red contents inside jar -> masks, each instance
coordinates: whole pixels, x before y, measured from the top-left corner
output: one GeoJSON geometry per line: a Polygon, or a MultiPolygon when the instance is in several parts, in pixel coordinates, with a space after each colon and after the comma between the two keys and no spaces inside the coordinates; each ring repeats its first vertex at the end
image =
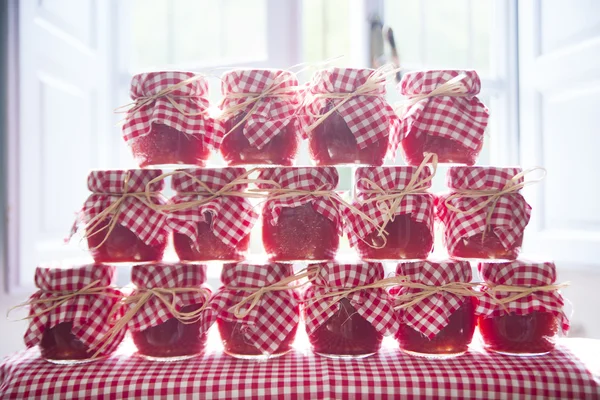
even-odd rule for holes
{"type": "Polygon", "coordinates": [[[514,246],[508,249],[505,248],[500,240],[495,234],[488,232],[485,236],[482,234],[478,234],[465,239],[460,240],[454,248],[448,251],[451,257],[462,258],[498,259],[513,260],[518,257],[523,239],[522,235],[515,240],[514,246]]]}
{"type": "Polygon", "coordinates": [[[335,223],[326,217],[314,210],[312,204],[308,203],[297,207],[287,207],[282,209],[276,225],[272,225],[268,222],[266,214],[263,214],[263,220],[262,235],[264,247],[271,261],[316,260],[331,260],[335,257],[339,244],[339,237],[335,223]]]}
{"type": "MultiPolygon", "coordinates": [[[[310,132],[308,140],[310,155],[317,165],[361,164],[372,165],[382,165],[388,148],[388,140],[380,140],[362,149],[358,148],[357,142],[355,137],[341,115],[336,112],[334,112],[310,132]]],[[[321,115],[326,113],[334,106],[330,104],[326,108],[322,110],[321,115]]]]}
{"type": "Polygon", "coordinates": [[[191,238],[186,235],[175,232],[173,236],[175,250],[180,260],[187,261],[231,260],[232,261],[242,260],[249,247],[250,235],[247,235],[240,240],[234,248],[226,244],[214,234],[211,228],[212,220],[212,215],[208,212],[208,222],[197,223],[197,242],[195,247],[191,238]]]}
{"type": "Polygon", "coordinates": [[[477,303],[477,299],[471,298],[465,301],[449,318],[448,325],[441,329],[437,335],[431,339],[406,324],[401,324],[399,331],[396,334],[396,338],[399,342],[400,348],[406,351],[421,354],[443,355],[446,354],[460,354],[466,352],[473,336],[476,325],[476,318],[474,313],[477,303]]]}
{"type": "MultiPolygon", "coordinates": [[[[164,358],[188,356],[200,354],[204,350],[206,342],[207,333],[200,334],[200,326],[203,321],[198,321],[190,324],[182,323],[174,317],[161,324],[142,331],[132,332],[132,338],[140,354],[151,357],[164,358]]],[[[195,304],[182,307],[181,312],[186,313],[192,312],[201,308],[203,304],[195,304]]]]}
{"type": "Polygon", "coordinates": [[[390,221],[386,226],[385,230],[388,232],[387,241],[384,247],[380,248],[373,248],[366,243],[368,243],[378,246],[384,244],[383,239],[379,236],[376,230],[364,238],[364,241],[357,241],[357,249],[361,259],[375,259],[379,260],[390,259],[422,259],[427,258],[433,247],[433,236],[426,223],[415,222],[409,214],[395,216],[394,221],[390,221]]]}
{"type": "Polygon", "coordinates": [[[369,355],[375,353],[380,349],[383,336],[375,329],[371,323],[361,316],[352,305],[348,299],[342,298],[339,302],[339,310],[331,318],[316,329],[313,333],[309,335],[309,340],[315,352],[327,355],[369,355]]]}
{"type": "MultiPolygon", "coordinates": [[[[259,356],[264,354],[254,345],[247,340],[242,332],[243,323],[239,322],[226,321],[221,318],[217,319],[217,324],[223,343],[225,351],[230,354],[240,355],[259,356]]],[[[283,342],[281,344],[274,354],[276,355],[285,353],[291,350],[296,334],[298,325],[295,325],[283,342]]]]}
{"type": "Polygon", "coordinates": [[[130,230],[120,225],[119,223],[115,224],[112,230],[104,243],[103,242],[108,232],[108,225],[111,221],[107,219],[95,226],[93,232],[87,232],[87,239],[91,254],[95,262],[128,262],[151,261],[161,261],[163,256],[167,242],[154,246],[147,245],[135,234],[130,230]]]}
{"type": "Polygon", "coordinates": [[[136,161],[141,168],[160,165],[182,165],[180,164],[199,166],[204,166],[210,154],[210,149],[204,144],[204,135],[194,135],[186,134],[164,124],[153,123],[151,130],[147,135],[141,136],[131,141],[132,152],[136,161]]]}
{"type": "Polygon", "coordinates": [[[423,162],[424,158],[424,153],[433,153],[437,154],[439,163],[452,163],[459,164],[474,165],[483,146],[483,140],[476,149],[469,149],[456,140],[430,135],[425,132],[416,132],[407,136],[401,141],[401,145],[404,158],[407,164],[417,166],[423,162]]]}
{"type": "Polygon", "coordinates": [[[225,126],[225,132],[228,132],[222,140],[220,148],[221,154],[229,166],[254,164],[284,165],[289,166],[293,165],[298,150],[299,140],[293,121],[290,121],[286,127],[266,144],[259,149],[251,145],[247,138],[243,133],[245,122],[241,124],[232,130],[245,116],[246,112],[226,121],[225,126]]]}
{"type": "Polygon", "coordinates": [[[486,348],[498,352],[516,354],[542,354],[551,351],[555,345],[555,339],[559,330],[559,322],[557,317],[551,313],[535,311],[526,315],[517,315],[513,313],[495,317],[479,317],[478,322],[480,331],[486,348]]]}
{"type": "Polygon", "coordinates": [[[83,360],[91,358],[93,354],[85,344],[74,336],[72,332],[73,322],[62,322],[44,331],[40,344],[41,356],[46,359],[53,360],[83,360]]]}

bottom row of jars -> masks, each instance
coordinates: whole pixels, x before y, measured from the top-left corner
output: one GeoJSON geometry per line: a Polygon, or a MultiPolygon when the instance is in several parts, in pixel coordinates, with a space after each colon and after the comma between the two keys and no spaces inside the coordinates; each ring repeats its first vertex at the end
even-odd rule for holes
{"type": "MultiPolygon", "coordinates": [[[[111,286],[116,272],[115,267],[99,264],[67,269],[37,268],[36,283],[40,289],[30,300],[30,326],[25,336],[28,347],[39,344],[43,358],[56,363],[82,363],[106,356],[116,350],[126,331],[130,332],[140,355],[156,360],[169,361],[189,358],[202,354],[206,345],[208,328],[216,322],[227,355],[242,358],[276,357],[292,350],[302,311],[312,349],[316,354],[337,358],[359,358],[375,354],[380,348],[384,336],[394,335],[403,351],[410,354],[435,358],[455,357],[467,351],[477,324],[487,350],[518,355],[544,354],[552,350],[559,330],[567,328],[560,293],[551,291],[534,292],[513,301],[497,304],[498,292],[493,298],[473,289],[470,264],[455,260],[435,261],[426,260],[398,264],[396,278],[385,278],[382,264],[363,262],[348,264],[332,262],[311,265],[304,273],[294,275],[291,265],[238,263],[224,265],[221,278],[223,286],[213,294],[205,285],[206,266],[191,264],[149,264],[132,267],[132,282],[137,288],[126,297],[119,298],[119,291],[111,286]],[[302,294],[289,286],[300,275],[310,280],[302,294]],[[74,294],[65,300],[65,291],[74,294]],[[532,309],[526,306],[532,302],[536,304],[532,309]]],[[[507,263],[479,264],[481,278],[493,285],[543,286],[553,284],[556,277],[554,264],[515,261],[507,263]]]]}

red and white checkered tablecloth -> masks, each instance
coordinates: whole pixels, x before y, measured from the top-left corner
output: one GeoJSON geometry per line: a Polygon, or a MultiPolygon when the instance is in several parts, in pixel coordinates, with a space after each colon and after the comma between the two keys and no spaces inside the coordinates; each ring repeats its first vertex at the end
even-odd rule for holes
{"type": "Polygon", "coordinates": [[[143,360],[124,350],[105,360],[90,364],[75,366],[56,366],[41,360],[37,348],[18,353],[3,360],[0,366],[0,398],[68,398],[87,399],[158,398],[255,399],[274,398],[297,399],[311,398],[318,399],[442,398],[481,399],[527,398],[600,399],[600,341],[585,339],[563,339],[554,352],[541,357],[519,358],[487,353],[476,349],[461,357],[447,360],[431,360],[415,358],[403,354],[394,347],[385,348],[379,355],[360,360],[334,360],[315,356],[304,349],[265,362],[233,359],[216,350],[208,353],[204,357],[175,363],[160,363],[143,360]]]}

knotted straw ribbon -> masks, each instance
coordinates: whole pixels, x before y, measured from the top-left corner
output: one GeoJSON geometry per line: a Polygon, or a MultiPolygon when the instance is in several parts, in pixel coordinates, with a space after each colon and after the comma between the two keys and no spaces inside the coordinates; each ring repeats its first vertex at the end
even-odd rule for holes
{"type": "Polygon", "coordinates": [[[379,87],[385,84],[387,77],[394,75],[402,69],[400,68],[394,68],[392,64],[387,64],[373,71],[373,72],[362,85],[352,92],[338,92],[324,93],[308,94],[305,98],[301,108],[305,108],[305,105],[315,99],[332,99],[341,100],[328,111],[324,114],[313,114],[307,111],[307,115],[318,119],[305,129],[306,132],[310,132],[323,122],[343,105],[350,100],[358,96],[369,96],[382,97],[382,94],[378,92],[379,87]]]}
{"type": "Polygon", "coordinates": [[[409,96],[406,101],[396,105],[395,112],[401,117],[406,113],[407,109],[422,100],[434,97],[448,96],[453,97],[465,97],[470,96],[462,82],[467,76],[466,74],[462,73],[457,76],[447,81],[428,93],[422,93],[409,96]]]}
{"type": "Polygon", "coordinates": [[[263,295],[272,292],[292,290],[302,287],[311,282],[317,277],[318,270],[306,268],[293,275],[285,278],[271,285],[263,287],[240,287],[226,286],[227,290],[242,291],[249,291],[253,293],[245,297],[235,305],[230,308],[229,311],[233,311],[234,316],[239,319],[244,318],[258,305],[261,300],[263,295]],[[307,281],[300,284],[292,285],[289,284],[303,279],[308,277],[307,281]],[[249,303],[250,303],[244,310],[243,308],[249,303]]]}
{"type": "MultiPolygon", "coordinates": [[[[107,233],[101,243],[88,250],[94,250],[99,248],[106,242],[117,223],[120,212],[125,200],[129,198],[135,198],[151,209],[157,209],[150,198],[162,196],[157,192],[150,192],[147,184],[144,192],[128,192],[128,188],[130,176],[129,170],[124,178],[123,187],[123,193],[119,194],[100,192],[93,192],[93,194],[115,197],[119,198],[94,217],[89,220],[85,227],[85,238],[89,238],[101,232],[106,229],[107,233]],[[108,225],[96,230],[97,226],[106,218],[112,215],[108,225]]],[[[156,181],[155,178],[152,182],[156,181]]]]}
{"type": "Polygon", "coordinates": [[[419,292],[407,293],[396,297],[394,309],[406,309],[420,302],[433,295],[445,292],[460,296],[471,296],[478,297],[484,294],[476,292],[472,288],[479,287],[478,283],[453,282],[446,284],[437,286],[431,285],[427,285],[415,282],[406,281],[398,285],[406,288],[419,289],[419,292]]]}
{"type": "Polygon", "coordinates": [[[466,215],[475,213],[489,206],[487,211],[484,231],[482,237],[482,241],[485,237],[485,233],[489,230],[492,215],[498,201],[502,196],[516,193],[523,188],[529,185],[542,181],[546,175],[546,169],[542,167],[532,167],[512,177],[501,190],[454,190],[454,193],[447,197],[445,201],[445,205],[447,209],[455,213],[460,213],[466,215]],[[463,210],[450,204],[450,201],[459,197],[476,198],[485,198],[485,200],[478,205],[467,210],[463,210]],[[544,172],[539,178],[534,179],[517,183],[519,179],[536,170],[544,172]]]}
{"type": "Polygon", "coordinates": [[[195,116],[204,115],[208,113],[207,108],[202,109],[200,112],[193,113],[189,113],[184,110],[183,106],[177,103],[176,99],[189,98],[193,98],[200,97],[196,95],[175,96],[171,94],[180,88],[204,78],[204,75],[196,75],[173,85],[161,90],[155,94],[147,96],[140,96],[134,101],[119,107],[114,110],[115,113],[121,113],[134,114],[143,108],[153,103],[160,98],[164,98],[169,101],[169,103],[183,115],[188,117],[195,116]]]}
{"type": "Polygon", "coordinates": [[[162,304],[166,307],[173,317],[183,324],[192,324],[198,322],[201,318],[202,312],[207,308],[211,292],[208,289],[200,287],[181,287],[179,288],[150,288],[136,289],[136,294],[123,298],[111,311],[109,320],[124,306],[132,305],[122,317],[116,320],[115,324],[111,328],[104,336],[97,341],[94,347],[101,345],[95,353],[92,358],[96,357],[107,347],[110,342],[127,324],[148,301],[153,297],[158,298],[162,304]],[[176,309],[176,305],[177,295],[181,293],[198,293],[202,295],[203,299],[203,304],[199,309],[188,312],[183,312],[176,309]],[[171,300],[167,299],[170,295],[171,300]]]}
{"type": "Polygon", "coordinates": [[[508,312],[507,304],[525,297],[537,292],[553,292],[568,287],[571,282],[564,282],[564,283],[540,286],[535,286],[529,287],[525,286],[497,285],[489,283],[484,283],[482,286],[488,289],[481,295],[487,294],[490,295],[492,301],[503,308],[504,311],[508,312]],[[505,298],[498,298],[498,292],[504,292],[515,293],[505,298]]]}
{"type": "Polygon", "coordinates": [[[385,247],[387,243],[386,233],[385,229],[388,223],[394,221],[396,212],[403,198],[408,195],[418,195],[427,194],[428,183],[432,180],[436,173],[437,169],[437,154],[433,153],[425,153],[425,157],[417,169],[404,189],[396,190],[384,190],[374,182],[366,178],[360,178],[358,182],[363,181],[373,189],[369,190],[364,190],[360,193],[371,194],[378,194],[379,196],[362,201],[360,205],[375,202],[377,207],[384,215],[384,219],[381,225],[377,226],[378,237],[383,238],[383,243],[379,247],[373,243],[369,243],[362,238],[360,238],[364,243],[373,248],[378,249],[385,247]],[[417,181],[422,171],[431,161],[433,171],[431,175],[419,181],[417,181]]]}

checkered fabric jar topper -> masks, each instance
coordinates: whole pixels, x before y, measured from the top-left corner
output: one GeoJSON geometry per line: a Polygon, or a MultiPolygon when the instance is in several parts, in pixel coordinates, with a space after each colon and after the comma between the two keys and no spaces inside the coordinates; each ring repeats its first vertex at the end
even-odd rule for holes
{"type": "Polygon", "coordinates": [[[527,315],[533,312],[545,312],[553,314],[558,320],[564,334],[569,330],[569,320],[563,311],[564,301],[558,290],[566,286],[566,284],[556,284],[556,267],[554,262],[542,262],[522,260],[516,260],[503,263],[479,263],[478,268],[479,274],[484,283],[481,289],[484,295],[480,297],[479,305],[476,311],[478,315],[488,318],[501,316],[511,313],[518,315],[527,315]]]}
{"type": "Polygon", "coordinates": [[[324,121],[328,116],[336,112],[343,118],[356,140],[359,149],[363,149],[381,140],[388,142],[388,156],[394,153],[403,136],[400,129],[400,122],[392,107],[385,98],[386,69],[375,70],[371,69],[339,68],[335,67],[317,71],[304,91],[304,102],[300,112],[304,136],[308,137],[314,128],[324,121]],[[331,109],[325,113],[326,105],[332,105],[331,109]]]}
{"type": "Polygon", "coordinates": [[[315,211],[326,217],[336,225],[340,236],[342,232],[342,218],[340,205],[344,202],[334,190],[338,183],[339,177],[337,171],[334,167],[277,167],[262,169],[258,177],[257,186],[269,194],[264,205],[263,212],[270,224],[277,225],[279,216],[283,208],[290,207],[297,207],[310,203],[315,211]]]}
{"type": "Polygon", "coordinates": [[[225,123],[231,118],[235,118],[236,124],[232,130],[243,123],[243,134],[251,146],[261,149],[284,130],[290,124],[299,125],[296,116],[299,105],[298,82],[296,75],[289,71],[272,69],[241,69],[227,72],[221,78],[222,83],[221,90],[224,97],[220,105],[223,114],[216,121],[215,125],[216,135],[220,140],[228,134],[225,123]]]}
{"type": "Polygon", "coordinates": [[[247,262],[224,264],[221,276],[222,287],[217,291],[211,300],[211,307],[217,317],[224,321],[237,323],[239,328],[247,342],[252,344],[265,355],[275,354],[287,337],[296,329],[299,322],[299,297],[297,291],[287,283],[295,280],[292,265],[286,264],[253,264],[247,262]]]}
{"type": "Polygon", "coordinates": [[[126,121],[123,126],[123,134],[125,141],[129,144],[135,139],[147,135],[151,132],[153,124],[163,124],[187,135],[202,135],[205,144],[213,148],[217,147],[214,131],[214,120],[206,113],[209,106],[208,93],[208,82],[204,77],[191,72],[169,71],[162,71],[138,74],[134,76],[131,83],[130,96],[134,102],[128,106],[126,121]]]}
{"type": "Polygon", "coordinates": [[[455,70],[432,70],[411,72],[404,74],[402,80],[398,86],[401,94],[409,99],[405,106],[401,118],[401,130],[404,137],[411,135],[432,135],[456,141],[470,151],[479,152],[484,138],[484,132],[488,123],[489,111],[476,95],[480,92],[481,84],[478,74],[472,70],[463,71],[455,70]]]}
{"type": "MultiPolygon", "coordinates": [[[[92,351],[96,349],[98,337],[102,337],[110,330],[114,323],[114,319],[119,317],[120,313],[111,314],[124,296],[120,291],[113,286],[116,279],[116,267],[102,264],[90,264],[88,265],[68,267],[60,266],[37,267],[35,274],[35,283],[39,290],[33,294],[26,303],[30,308],[28,318],[30,322],[24,337],[26,347],[32,347],[41,343],[44,332],[62,323],[72,322],[71,333],[92,351]]],[[[121,342],[125,334],[124,331],[114,336],[106,345],[101,354],[108,354],[114,351],[121,342]]]]}
{"type": "Polygon", "coordinates": [[[397,264],[396,274],[403,276],[407,282],[390,289],[390,293],[394,298],[400,322],[406,324],[430,339],[434,338],[442,329],[448,325],[450,316],[456,311],[467,301],[471,301],[470,296],[477,295],[471,283],[472,274],[469,262],[454,260],[422,260],[397,264]]]}
{"type": "Polygon", "coordinates": [[[88,188],[92,193],[85,202],[75,221],[71,230],[71,237],[75,234],[80,225],[84,225],[87,237],[94,235],[102,235],[104,243],[112,231],[111,225],[118,224],[130,230],[142,241],[149,246],[161,246],[165,244],[169,235],[167,227],[167,215],[155,209],[166,203],[160,193],[164,187],[164,181],[158,178],[163,174],[160,170],[129,169],[131,170],[116,170],[92,171],[88,176],[88,188]],[[106,220],[110,221],[107,229],[100,228],[100,224],[106,220]]]}
{"type": "Polygon", "coordinates": [[[444,241],[451,255],[460,241],[479,234],[493,234],[499,239],[504,248],[509,249],[519,247],[526,227],[530,218],[531,208],[519,191],[525,185],[539,180],[524,181],[524,176],[528,171],[523,172],[520,168],[476,167],[456,166],[449,169],[447,173],[447,184],[452,192],[436,197],[436,214],[444,226],[444,241]]]}
{"type": "Polygon", "coordinates": [[[394,279],[384,279],[384,271],[382,263],[364,262],[349,263],[328,262],[324,263],[312,264],[309,268],[315,272],[311,283],[303,294],[305,320],[307,332],[309,336],[338,312],[340,306],[339,301],[345,297],[355,309],[359,315],[368,321],[380,334],[385,336],[395,334],[399,327],[393,308],[392,300],[385,288],[393,283],[394,279]]]}
{"type": "Polygon", "coordinates": [[[248,185],[245,181],[248,175],[244,168],[235,168],[231,167],[219,169],[191,169],[176,171],[172,176],[172,189],[178,193],[170,199],[169,206],[177,207],[170,210],[168,225],[174,232],[182,234],[190,238],[194,247],[198,248],[198,223],[208,223],[210,215],[212,233],[229,247],[235,248],[238,243],[249,234],[258,217],[251,204],[246,197],[246,189],[248,185]]]}
{"type": "MultiPolygon", "coordinates": [[[[353,205],[369,217],[371,221],[362,217],[348,208],[344,209],[346,220],[344,228],[348,236],[351,246],[355,247],[358,243],[376,230],[383,231],[389,222],[393,221],[396,216],[409,214],[415,222],[426,224],[433,238],[434,210],[434,195],[426,192],[431,186],[432,172],[425,164],[422,168],[409,166],[373,167],[358,167],[355,173],[355,198],[353,205]]],[[[374,248],[376,243],[366,243],[374,248]]]]}

